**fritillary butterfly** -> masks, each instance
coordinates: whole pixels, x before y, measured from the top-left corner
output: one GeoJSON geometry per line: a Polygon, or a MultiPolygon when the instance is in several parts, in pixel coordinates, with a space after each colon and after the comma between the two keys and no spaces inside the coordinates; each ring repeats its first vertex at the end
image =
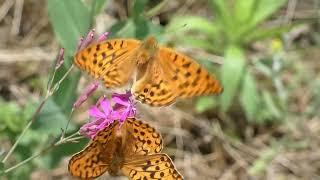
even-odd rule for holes
{"type": "Polygon", "coordinates": [[[192,59],[183,54],[179,53],[172,49],[159,46],[155,38],[151,36],[147,38],[142,42],[134,39],[116,39],[104,41],[90,46],[77,53],[74,58],[74,62],[80,69],[89,73],[92,77],[102,80],[107,88],[119,87],[124,85],[134,77],[132,92],[136,99],[152,106],[160,106],[172,104],[178,97],[184,98],[202,95],[220,94],[223,90],[223,88],[218,80],[205,69],[192,59]]]}
{"type": "Polygon", "coordinates": [[[91,179],[99,176],[108,171],[110,175],[117,175],[119,171],[120,171],[129,178],[133,180],[154,179],[175,180],[173,179],[181,180],[183,178],[174,166],[172,161],[168,155],[161,153],[162,147],[162,139],[159,133],[152,127],[147,124],[133,118],[128,118],[120,128],[118,120],[116,121],[97,133],[95,137],[84,150],[72,156],[69,162],[68,169],[72,176],[84,179],[91,179]]]}

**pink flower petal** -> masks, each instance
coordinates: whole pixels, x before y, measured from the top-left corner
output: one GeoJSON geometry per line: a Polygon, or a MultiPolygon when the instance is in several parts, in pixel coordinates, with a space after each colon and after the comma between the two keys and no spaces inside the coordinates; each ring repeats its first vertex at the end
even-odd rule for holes
{"type": "Polygon", "coordinates": [[[99,118],[105,118],[105,114],[101,112],[98,108],[99,107],[93,106],[89,109],[89,114],[90,116],[98,119],[99,118]]]}
{"type": "Polygon", "coordinates": [[[112,109],[109,101],[103,100],[105,101],[101,101],[100,104],[100,105],[103,110],[105,114],[105,115],[109,115],[112,109]]]}
{"type": "Polygon", "coordinates": [[[107,39],[107,38],[109,34],[109,32],[106,32],[101,35],[99,37],[97,41],[97,42],[101,42],[107,39]]]}

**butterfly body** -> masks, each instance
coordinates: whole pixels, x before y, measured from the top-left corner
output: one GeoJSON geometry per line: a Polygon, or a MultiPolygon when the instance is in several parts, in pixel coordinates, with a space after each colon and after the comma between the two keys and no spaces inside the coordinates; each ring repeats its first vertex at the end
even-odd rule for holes
{"type": "Polygon", "coordinates": [[[78,177],[84,179],[91,179],[100,176],[107,171],[108,171],[110,175],[115,176],[121,172],[132,180],[145,179],[152,179],[181,180],[183,178],[175,168],[169,156],[165,154],[160,153],[162,149],[162,139],[159,133],[155,131],[155,129],[147,124],[135,119],[129,118],[121,127],[117,121],[97,133],[96,137],[90,142],[86,148],[73,156],[69,162],[68,169],[72,176],[78,177]]]}
{"type": "Polygon", "coordinates": [[[159,46],[155,38],[151,36],[142,41],[131,39],[114,39],[94,44],[79,52],[75,55],[74,62],[79,68],[87,72],[94,78],[102,80],[107,88],[121,87],[126,84],[131,80],[134,79],[131,90],[136,99],[152,106],[159,106],[170,105],[178,98],[187,98],[195,96],[220,94],[223,90],[220,82],[203,67],[191,58],[170,48],[159,46]]]}
{"type": "Polygon", "coordinates": [[[123,157],[124,157],[123,152],[122,141],[122,137],[120,136],[121,137],[116,137],[115,141],[113,146],[117,148],[114,148],[114,152],[110,152],[112,155],[112,157],[108,171],[110,175],[114,176],[118,175],[118,174],[120,170],[123,165],[124,160],[123,157]]]}

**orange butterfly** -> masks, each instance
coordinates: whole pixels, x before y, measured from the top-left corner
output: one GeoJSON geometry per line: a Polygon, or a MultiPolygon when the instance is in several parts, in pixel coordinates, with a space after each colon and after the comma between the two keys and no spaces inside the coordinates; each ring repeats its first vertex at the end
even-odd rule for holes
{"type": "Polygon", "coordinates": [[[72,176],[78,177],[84,179],[89,179],[98,177],[108,170],[110,175],[117,175],[119,170],[121,170],[123,174],[133,180],[153,179],[174,180],[182,180],[183,178],[175,168],[172,161],[168,155],[161,153],[162,147],[162,139],[159,133],[152,127],[147,124],[133,118],[128,118],[120,128],[118,121],[116,121],[97,133],[94,139],[90,142],[86,148],[72,157],[69,162],[68,169],[72,176]]]}
{"type": "Polygon", "coordinates": [[[179,53],[172,49],[165,47],[158,46],[156,39],[152,36],[147,38],[143,42],[133,39],[116,39],[104,41],[90,46],[77,53],[74,58],[75,64],[81,69],[87,72],[94,78],[103,80],[106,87],[111,88],[125,85],[132,77],[135,72],[134,81],[132,89],[133,94],[137,100],[152,106],[160,106],[172,104],[178,97],[184,98],[202,95],[219,94],[223,91],[221,84],[214,76],[210,75],[206,69],[202,67],[192,59],[183,54],[179,53]]]}

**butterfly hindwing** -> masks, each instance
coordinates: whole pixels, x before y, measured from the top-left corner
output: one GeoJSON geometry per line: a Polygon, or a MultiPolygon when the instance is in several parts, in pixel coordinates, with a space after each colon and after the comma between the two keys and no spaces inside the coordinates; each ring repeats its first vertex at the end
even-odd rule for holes
{"type": "Polygon", "coordinates": [[[116,123],[113,123],[108,127],[98,132],[94,139],[88,144],[88,146],[78,153],[72,156],[69,162],[68,169],[72,176],[78,177],[84,179],[93,178],[97,177],[101,175],[108,170],[112,157],[114,151],[115,129],[116,123]]]}
{"type": "Polygon", "coordinates": [[[152,179],[173,180],[181,180],[183,179],[182,175],[178,172],[174,166],[172,161],[168,155],[159,153],[160,154],[155,154],[143,156],[133,157],[132,159],[128,160],[127,160],[122,169],[122,172],[131,179],[134,180],[152,179]]]}
{"type": "Polygon", "coordinates": [[[93,78],[102,80],[107,88],[111,88],[121,86],[127,83],[132,76],[133,72],[135,69],[135,61],[131,57],[132,54],[141,42],[133,39],[114,39],[97,43],[89,46],[81,51],[75,55],[74,61],[77,66],[91,75],[93,78]]]}
{"type": "MultiPolygon", "coordinates": [[[[148,63],[145,71],[142,75],[134,84],[132,90],[133,88],[133,94],[137,100],[150,105],[153,106],[159,106],[166,105],[170,104],[176,99],[177,95],[172,89],[172,84],[165,78],[166,76],[166,70],[165,70],[157,59],[155,59],[151,61],[153,62],[148,63]]],[[[139,73],[140,69],[138,69],[139,73]]]]}
{"type": "Polygon", "coordinates": [[[158,132],[152,127],[148,124],[136,119],[132,118],[128,118],[126,121],[125,128],[125,135],[124,139],[126,143],[123,150],[125,155],[124,159],[128,158],[126,157],[131,157],[135,155],[144,155],[156,153],[162,152],[161,151],[163,147],[162,142],[162,138],[158,132]]]}

